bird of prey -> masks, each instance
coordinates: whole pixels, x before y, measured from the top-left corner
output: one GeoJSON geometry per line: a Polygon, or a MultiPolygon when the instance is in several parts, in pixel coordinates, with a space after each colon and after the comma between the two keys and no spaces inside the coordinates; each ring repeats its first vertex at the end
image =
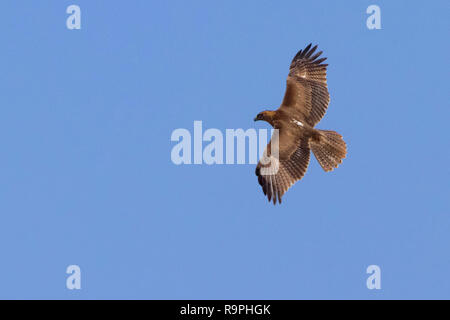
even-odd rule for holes
{"type": "Polygon", "coordinates": [[[310,43],[306,48],[298,52],[292,60],[287,80],[287,88],[281,105],[277,110],[260,112],[253,121],[263,120],[267,122],[276,130],[256,168],[256,173],[258,181],[269,201],[273,200],[273,204],[281,203],[282,196],[294,183],[303,177],[308,167],[311,149],[324,171],[330,171],[337,167],[346,155],[346,144],[341,135],[334,131],[315,129],[316,124],[321,120],[325,113],[330,99],[327,87],[326,70],[328,64],[322,63],[327,58],[319,58],[322,52],[315,53],[317,46],[312,47],[310,43]],[[273,144],[275,133],[278,142],[273,144]]]}

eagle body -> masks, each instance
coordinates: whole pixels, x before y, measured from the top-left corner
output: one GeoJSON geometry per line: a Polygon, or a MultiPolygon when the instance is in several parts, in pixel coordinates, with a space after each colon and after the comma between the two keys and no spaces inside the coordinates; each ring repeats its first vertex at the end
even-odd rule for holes
{"type": "Polygon", "coordinates": [[[322,63],[326,58],[317,59],[323,52],[314,53],[318,46],[311,48],[311,44],[298,52],[291,63],[286,86],[286,92],[281,106],[276,110],[272,111],[268,110],[260,113],[256,116],[255,121],[262,120],[268,122],[277,132],[277,139],[272,138],[265,151],[263,157],[258,164],[255,172],[258,177],[258,181],[269,201],[281,203],[282,196],[293,184],[304,176],[310,160],[311,149],[319,163],[326,172],[338,167],[346,155],[346,145],[341,135],[334,131],[316,129],[315,125],[321,120],[325,113],[330,99],[327,87],[326,72],[327,64],[322,63]]]}

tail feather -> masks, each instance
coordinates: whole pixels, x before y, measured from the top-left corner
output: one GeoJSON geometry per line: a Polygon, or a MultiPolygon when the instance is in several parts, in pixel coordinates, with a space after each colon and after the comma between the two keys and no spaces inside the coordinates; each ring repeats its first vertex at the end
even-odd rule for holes
{"type": "Polygon", "coordinates": [[[330,171],[338,167],[341,162],[342,164],[342,159],[346,157],[346,144],[343,139],[341,135],[334,131],[324,130],[317,130],[320,134],[320,139],[311,139],[311,148],[315,156],[322,168],[326,171],[330,171]]]}

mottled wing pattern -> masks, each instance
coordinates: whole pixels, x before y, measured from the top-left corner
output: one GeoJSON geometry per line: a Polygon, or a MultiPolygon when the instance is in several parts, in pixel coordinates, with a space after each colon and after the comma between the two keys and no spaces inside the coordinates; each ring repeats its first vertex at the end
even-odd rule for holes
{"type": "Polygon", "coordinates": [[[280,110],[284,110],[289,112],[294,116],[314,127],[324,116],[330,100],[327,87],[326,70],[327,64],[321,63],[327,58],[317,58],[323,53],[321,51],[313,55],[318,46],[311,48],[311,44],[304,49],[299,51],[291,62],[289,74],[287,80],[287,85],[285,95],[280,110]]]}
{"type": "MultiPolygon", "coordinates": [[[[263,157],[264,161],[261,160],[258,164],[255,172],[258,177],[258,181],[262,188],[270,203],[271,199],[275,205],[277,201],[280,203],[283,195],[294,183],[303,177],[308,167],[310,156],[310,149],[308,141],[305,139],[301,139],[299,145],[295,146],[294,151],[287,157],[284,155],[282,150],[280,150],[280,154],[278,158],[269,153],[263,157]]],[[[283,138],[280,138],[280,146],[282,143],[283,138]]],[[[266,149],[269,148],[270,142],[266,149]]]]}

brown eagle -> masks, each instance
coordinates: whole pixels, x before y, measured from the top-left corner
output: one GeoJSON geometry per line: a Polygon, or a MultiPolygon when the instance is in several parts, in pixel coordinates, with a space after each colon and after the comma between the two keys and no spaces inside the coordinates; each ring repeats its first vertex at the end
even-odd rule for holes
{"type": "Polygon", "coordinates": [[[294,183],[303,177],[308,167],[311,149],[324,171],[330,171],[337,167],[346,155],[346,145],[341,135],[334,131],[322,130],[313,128],[324,116],[330,100],[327,87],[326,70],[327,64],[322,63],[327,58],[319,58],[323,51],[314,54],[318,46],[312,47],[310,43],[305,49],[299,51],[292,60],[287,80],[287,86],[284,98],[280,107],[274,111],[264,111],[258,114],[254,121],[263,120],[271,124],[275,131],[273,136],[256,168],[256,175],[265,195],[276,204],[277,200],[281,203],[282,196],[294,183]],[[278,143],[273,143],[275,139],[278,143]]]}

